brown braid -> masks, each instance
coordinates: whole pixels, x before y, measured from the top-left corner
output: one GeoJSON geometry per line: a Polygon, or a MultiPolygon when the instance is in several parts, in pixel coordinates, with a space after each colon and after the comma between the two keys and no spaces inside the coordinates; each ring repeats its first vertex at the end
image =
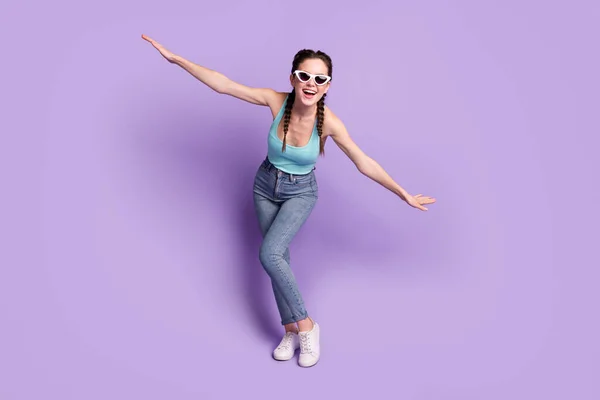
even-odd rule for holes
{"type": "Polygon", "coordinates": [[[283,118],[284,120],[284,127],[283,125],[284,135],[282,148],[282,152],[285,152],[286,144],[286,138],[289,126],[291,115],[292,106],[293,106],[295,98],[295,90],[294,88],[290,94],[289,94],[286,105],[283,118]]]}
{"type": "Polygon", "coordinates": [[[317,104],[317,125],[318,133],[320,141],[320,149],[319,153],[324,156],[324,150],[325,142],[327,138],[322,136],[323,132],[324,118],[324,113],[325,101],[326,93],[324,93],[322,97],[317,104]]]}
{"type": "MultiPolygon", "coordinates": [[[[325,101],[326,93],[322,97],[317,104],[317,125],[319,140],[320,138],[319,153],[324,156],[324,150],[325,142],[327,137],[323,138],[324,112],[325,101]]],[[[282,152],[285,152],[286,144],[286,138],[289,126],[291,116],[291,112],[292,108],[295,98],[295,89],[293,89],[288,98],[284,112],[283,119],[284,124],[283,127],[284,135],[282,148],[282,152]]]]}
{"type": "MultiPolygon", "coordinates": [[[[317,104],[317,125],[318,133],[320,140],[320,148],[319,153],[324,156],[324,147],[326,139],[322,135],[323,131],[324,119],[324,109],[326,93],[322,97],[317,104]]],[[[285,152],[286,144],[286,138],[289,126],[291,116],[291,112],[292,108],[295,98],[295,89],[293,89],[288,98],[284,112],[283,119],[284,124],[283,127],[284,135],[282,148],[282,152],[285,152]]]]}

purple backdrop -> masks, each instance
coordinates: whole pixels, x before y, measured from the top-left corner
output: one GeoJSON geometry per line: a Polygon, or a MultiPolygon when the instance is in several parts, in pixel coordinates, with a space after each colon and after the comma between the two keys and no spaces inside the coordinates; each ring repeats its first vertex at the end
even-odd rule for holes
{"type": "Polygon", "coordinates": [[[598,131],[598,30],[599,6],[591,1],[551,2],[534,1],[374,2],[176,1],[37,2],[34,6],[11,0],[0,6],[2,39],[2,237],[0,392],[1,399],[174,399],[285,398],[454,399],[600,399],[599,358],[597,224],[598,164],[593,162],[598,131]],[[292,264],[310,313],[322,326],[322,360],[311,370],[272,360],[270,354],[282,331],[267,277],[258,262],[259,233],[251,203],[252,176],[265,155],[270,111],[212,92],[181,69],[168,63],[140,36],[144,32],[174,52],[246,84],[289,90],[288,75],[294,53],[304,47],[323,49],[334,58],[334,77],[327,103],[342,118],[356,142],[410,192],[438,198],[427,213],[418,211],[359,173],[331,140],[317,168],[321,197],[314,212],[291,246],[292,264]]]}

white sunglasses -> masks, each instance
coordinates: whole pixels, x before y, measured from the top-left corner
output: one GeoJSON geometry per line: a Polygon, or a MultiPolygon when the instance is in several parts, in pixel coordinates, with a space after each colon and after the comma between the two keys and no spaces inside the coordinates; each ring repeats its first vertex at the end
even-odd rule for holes
{"type": "Polygon", "coordinates": [[[318,74],[317,75],[311,74],[307,72],[299,70],[295,70],[294,74],[300,81],[304,83],[309,81],[310,79],[314,79],[315,84],[319,86],[325,85],[327,83],[331,80],[331,77],[326,75],[318,74]]]}

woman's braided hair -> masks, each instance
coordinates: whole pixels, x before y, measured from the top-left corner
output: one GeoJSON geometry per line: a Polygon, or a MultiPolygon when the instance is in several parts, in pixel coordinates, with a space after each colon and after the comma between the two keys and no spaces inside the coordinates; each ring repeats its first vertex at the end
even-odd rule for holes
{"type": "MultiPolygon", "coordinates": [[[[330,57],[325,53],[321,51],[316,51],[308,49],[303,49],[296,54],[294,58],[291,73],[298,69],[300,64],[306,60],[315,58],[320,59],[324,62],[328,69],[328,75],[332,77],[332,62],[330,57]]],[[[320,140],[320,154],[324,156],[324,149],[326,138],[323,138],[322,133],[324,121],[324,111],[326,94],[324,94],[317,104],[317,127],[320,140]]],[[[284,123],[283,128],[284,134],[282,151],[285,151],[286,145],[286,138],[289,126],[292,108],[294,104],[296,93],[294,88],[288,97],[283,117],[284,123]]]]}

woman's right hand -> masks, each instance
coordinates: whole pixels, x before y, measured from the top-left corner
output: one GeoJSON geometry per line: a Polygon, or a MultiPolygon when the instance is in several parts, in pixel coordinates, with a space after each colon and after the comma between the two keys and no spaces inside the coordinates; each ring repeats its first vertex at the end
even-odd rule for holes
{"type": "Polygon", "coordinates": [[[175,63],[175,54],[166,49],[166,48],[157,42],[147,36],[143,34],[142,33],[142,38],[147,41],[151,43],[160,53],[165,59],[171,63],[175,63]]]}
{"type": "Polygon", "coordinates": [[[147,36],[142,34],[142,38],[152,44],[168,62],[178,65],[211,89],[221,94],[227,94],[250,103],[265,106],[269,106],[275,115],[277,111],[272,110],[279,110],[284,100],[287,93],[281,93],[269,88],[253,88],[233,81],[221,73],[190,61],[181,56],[175,55],[160,44],[147,36]]]}

